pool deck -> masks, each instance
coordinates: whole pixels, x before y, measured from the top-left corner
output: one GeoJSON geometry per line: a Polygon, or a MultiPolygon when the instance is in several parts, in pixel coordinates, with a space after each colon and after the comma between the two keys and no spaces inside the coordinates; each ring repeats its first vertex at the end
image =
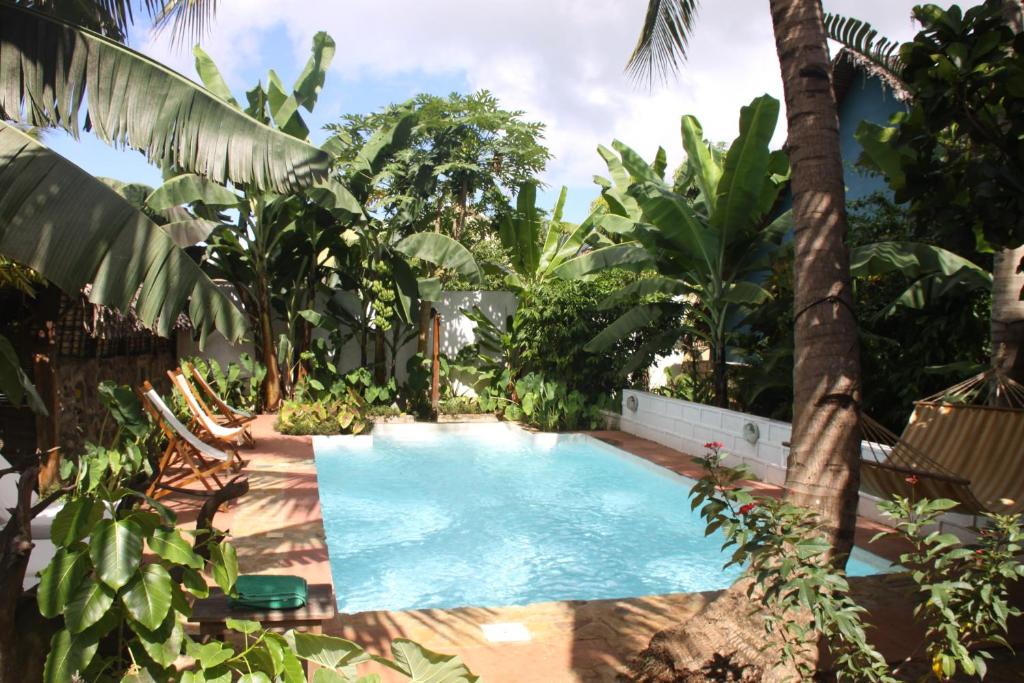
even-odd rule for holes
{"type": "MultiPolygon", "coordinates": [[[[325,632],[351,639],[377,654],[390,655],[388,643],[396,638],[408,638],[438,652],[460,655],[474,673],[490,683],[613,682],[631,657],[644,648],[655,632],[682,622],[720,594],[716,592],[677,594],[610,600],[550,602],[517,607],[413,610],[401,612],[367,612],[339,616],[325,626],[325,632]],[[520,624],[528,630],[529,640],[493,642],[484,636],[482,624],[520,624]]],[[[318,493],[312,438],[280,435],[273,428],[275,416],[260,416],[253,425],[257,448],[242,450],[251,491],[229,509],[218,513],[214,525],[229,532],[238,554],[242,573],[297,574],[314,583],[332,582],[318,493]]],[[[889,576],[852,580],[857,599],[869,609],[874,641],[890,660],[905,657],[918,641],[910,607],[905,598],[908,579],[889,576]]],[[[686,476],[699,475],[691,456],[622,432],[601,430],[590,435],[686,476]]],[[[864,545],[882,527],[864,520],[858,527],[858,544],[864,545]]],[[[884,541],[870,545],[873,552],[893,559],[900,549],[893,543],[884,541]]],[[[195,504],[168,498],[186,522],[195,504]]],[[[780,488],[753,481],[761,493],[780,495],[780,488]]],[[[384,681],[407,679],[390,677],[386,670],[368,667],[364,670],[382,672],[384,681]]],[[[994,670],[986,680],[1024,680],[994,677],[994,670]]]]}

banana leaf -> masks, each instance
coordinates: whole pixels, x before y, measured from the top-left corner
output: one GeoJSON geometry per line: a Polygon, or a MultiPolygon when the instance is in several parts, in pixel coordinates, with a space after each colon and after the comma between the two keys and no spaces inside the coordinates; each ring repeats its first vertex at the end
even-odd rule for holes
{"type": "Polygon", "coordinates": [[[285,193],[303,188],[326,176],[330,159],[324,151],[253,120],[224,99],[150,58],[108,38],[44,14],[4,2],[0,4],[0,108],[3,117],[39,127],[61,127],[77,138],[84,104],[88,112],[88,126],[102,141],[142,151],[151,162],[202,175],[220,183],[244,184],[285,193]]]}
{"type": "Polygon", "coordinates": [[[176,246],[170,236],[111,188],[11,125],[0,122],[0,253],[30,267],[68,293],[76,293],[90,283],[90,301],[125,311],[132,308],[142,323],[165,336],[169,334],[178,316],[186,308],[202,341],[215,328],[231,341],[240,340],[246,325],[241,313],[188,255],[176,246]]]}

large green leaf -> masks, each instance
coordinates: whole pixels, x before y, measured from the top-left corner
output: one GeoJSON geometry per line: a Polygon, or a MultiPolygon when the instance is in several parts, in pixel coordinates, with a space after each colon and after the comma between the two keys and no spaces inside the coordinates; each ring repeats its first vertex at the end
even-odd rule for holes
{"type": "MultiPolygon", "coordinates": [[[[696,213],[686,197],[654,184],[646,183],[635,187],[632,192],[641,206],[645,220],[658,229],[648,234],[651,239],[663,239],[669,242],[667,246],[681,252],[686,258],[700,261],[709,272],[717,269],[722,236],[708,228],[696,213]]],[[[655,256],[660,256],[659,250],[666,247],[658,244],[645,244],[655,256]]],[[[637,232],[642,241],[645,239],[643,232],[637,232]]]]}
{"type": "Polygon", "coordinates": [[[20,406],[25,399],[32,410],[43,415],[47,415],[48,411],[35,387],[22,367],[16,351],[8,339],[0,334],[0,390],[14,406],[20,406]]]}
{"type": "Polygon", "coordinates": [[[177,613],[169,609],[163,622],[155,629],[149,629],[136,621],[128,621],[132,629],[138,636],[138,641],[148,656],[162,666],[167,667],[171,665],[181,653],[182,644],[184,640],[184,630],[182,624],[178,621],[177,613]]]}
{"type": "Polygon", "coordinates": [[[88,572],[90,567],[85,549],[80,545],[74,548],[59,548],[50,562],[42,573],[37,591],[37,600],[40,612],[44,617],[51,618],[56,617],[70,602],[72,595],[88,572]]]}
{"type": "Polygon", "coordinates": [[[395,245],[395,250],[410,258],[417,258],[443,268],[454,270],[468,279],[473,283],[481,283],[483,279],[483,273],[472,254],[468,249],[454,239],[439,233],[423,232],[413,234],[403,239],[395,245]]]}
{"type": "MultiPolygon", "coordinates": [[[[188,255],[176,246],[167,234],[108,186],[102,183],[14,127],[0,121],[0,253],[29,266],[69,293],[76,293],[91,282],[90,301],[127,311],[131,306],[141,321],[166,337],[186,306],[194,325],[203,338],[215,328],[231,341],[240,339],[245,330],[245,320],[241,313],[188,255]]],[[[7,10],[0,4],[0,18],[7,10]]]]}
{"type": "Polygon", "coordinates": [[[769,145],[776,127],[780,106],[779,101],[767,95],[762,95],[740,110],[740,133],[727,152],[711,216],[711,227],[722,235],[723,243],[730,243],[731,237],[742,234],[751,227],[759,212],[761,195],[769,165],[770,154],[769,145]]]}
{"type": "Polygon", "coordinates": [[[327,175],[329,156],[320,149],[258,123],[225,100],[157,62],[114,41],[39,12],[3,3],[0,13],[0,112],[34,126],[58,126],[78,136],[82,106],[87,101],[90,126],[101,140],[143,151],[150,161],[206,176],[216,181],[250,185],[280,192],[298,190],[327,175]]]}
{"type": "Polygon", "coordinates": [[[612,268],[634,268],[651,262],[651,255],[637,242],[626,242],[589,251],[566,261],[553,270],[553,275],[561,279],[572,280],[595,272],[612,268]]]}
{"type": "Polygon", "coordinates": [[[646,304],[637,306],[624,313],[585,345],[585,350],[592,353],[605,351],[618,341],[626,337],[635,331],[658,320],[663,314],[661,308],[655,305],[646,304]]]}
{"type": "Polygon", "coordinates": [[[515,210],[503,216],[499,223],[499,236],[503,246],[510,252],[513,269],[523,278],[530,279],[536,274],[540,261],[540,217],[536,207],[536,196],[537,184],[532,180],[519,186],[515,210]]]}
{"type": "Polygon", "coordinates": [[[657,276],[652,276],[633,282],[611,293],[600,302],[598,308],[602,310],[606,310],[623,303],[642,299],[656,294],[671,295],[676,295],[688,292],[691,287],[679,279],[657,276]]]}
{"type": "Polygon", "coordinates": [[[328,69],[334,57],[336,45],[334,40],[325,32],[321,31],[313,36],[312,55],[296,80],[293,90],[296,99],[300,106],[311,112],[323,87],[328,69]]]}
{"type": "Polygon", "coordinates": [[[102,519],[104,506],[98,501],[90,498],[81,497],[68,500],[54,517],[50,534],[51,539],[56,545],[67,547],[84,538],[92,532],[94,526],[102,519]]]}
{"type": "Polygon", "coordinates": [[[936,272],[950,277],[962,270],[966,270],[978,285],[990,285],[992,280],[989,273],[969,260],[942,248],[922,243],[889,241],[873,243],[852,248],[850,254],[850,272],[855,277],[863,277],[898,272],[910,278],[915,278],[936,272]]]}
{"type": "Polygon", "coordinates": [[[140,572],[136,573],[121,594],[121,599],[131,617],[148,629],[155,630],[164,622],[171,605],[171,578],[167,570],[160,564],[146,564],[140,572]]]}
{"type": "Polygon", "coordinates": [[[116,590],[124,586],[137,570],[141,559],[143,543],[138,527],[130,521],[104,519],[97,524],[90,539],[90,557],[99,578],[111,588],[116,590]]]}
{"type": "Polygon", "coordinates": [[[194,552],[192,546],[177,529],[166,529],[160,528],[155,530],[148,540],[149,549],[169,562],[190,567],[200,571],[204,566],[204,562],[201,557],[194,552]]]}
{"type": "Polygon", "coordinates": [[[429,650],[410,640],[397,638],[392,643],[393,662],[379,658],[374,659],[408,676],[412,683],[474,683],[480,679],[473,675],[458,656],[443,655],[429,650]]]}
{"type": "Polygon", "coordinates": [[[854,136],[862,149],[862,156],[859,162],[879,172],[884,176],[892,189],[898,191],[906,185],[906,176],[903,170],[903,160],[895,141],[898,130],[894,127],[883,127],[868,121],[861,121],[854,136]]]}
{"type": "Polygon", "coordinates": [[[205,87],[214,94],[240,110],[240,106],[233,96],[229,87],[211,57],[197,44],[193,49],[196,71],[205,87]]]}
{"type": "Polygon", "coordinates": [[[238,205],[241,200],[240,196],[225,187],[199,175],[185,173],[170,178],[148,196],[145,201],[146,205],[154,211],[162,211],[175,207],[200,202],[209,206],[230,208],[238,205]]]}
{"type": "Polygon", "coordinates": [[[295,654],[302,659],[312,662],[324,667],[332,669],[370,660],[370,656],[356,643],[339,637],[295,631],[289,631],[284,635],[295,654]]]}
{"type": "Polygon", "coordinates": [[[77,634],[99,622],[106,614],[113,604],[116,592],[101,582],[90,579],[79,585],[72,595],[64,610],[65,625],[70,632],[77,634]]]}
{"type": "Polygon", "coordinates": [[[66,683],[74,679],[76,673],[84,671],[95,655],[98,647],[99,639],[89,631],[77,634],[73,634],[66,629],[61,629],[53,635],[50,644],[50,650],[47,656],[43,674],[43,683],[66,683]]]}
{"type": "Polygon", "coordinates": [[[687,115],[682,117],[681,124],[681,131],[683,146],[687,155],[687,166],[706,202],[709,206],[714,203],[722,171],[710,148],[704,140],[702,126],[694,116],[687,115]]]}
{"type": "Polygon", "coordinates": [[[563,232],[562,216],[567,194],[567,187],[563,186],[561,190],[553,212],[552,218],[548,221],[548,225],[543,248],[541,252],[538,270],[542,271],[550,264],[557,254],[563,232]]]}

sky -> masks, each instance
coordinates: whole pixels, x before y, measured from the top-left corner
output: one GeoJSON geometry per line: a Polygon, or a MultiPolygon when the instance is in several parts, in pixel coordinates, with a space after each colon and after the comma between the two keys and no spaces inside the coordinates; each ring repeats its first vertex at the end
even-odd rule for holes
{"type": "MultiPolygon", "coordinates": [[[[307,59],[314,33],[325,29],[337,42],[337,51],[314,113],[302,112],[315,143],[327,137],[320,129],[345,113],[367,113],[423,92],[440,95],[489,89],[506,109],[523,110],[523,119],[546,123],[545,142],[554,156],[540,179],[548,186],[538,202],[549,209],[562,185],[569,187],[565,220],[582,221],[598,191],[592,176],[608,174],[596,148],[618,138],[651,160],[659,145],[666,148],[671,169],[682,160],[679,124],[682,114],[696,115],[710,140],[730,142],[737,134],[739,108],[764,92],[782,100],[782,89],[767,0],[706,0],[701,4],[686,63],[677,79],[652,87],[632,83],[622,71],[641,28],[646,0],[353,0],[306,0],[286,4],[275,0],[219,0],[216,17],[202,41],[238,99],[273,68],[287,85],[293,82],[307,59]]],[[[158,186],[161,174],[138,153],[112,149],[84,132],[79,142],[56,130],[47,134],[45,143],[95,175],[158,186]]],[[[882,34],[903,42],[916,33],[910,14],[914,2],[899,0],[823,0],[825,10],[870,21],[882,34]]],[[[166,35],[153,35],[142,21],[130,37],[129,45],[197,81],[190,46],[173,46],[166,35]]],[[[785,137],[784,112],[773,140],[780,147],[785,137]]]]}

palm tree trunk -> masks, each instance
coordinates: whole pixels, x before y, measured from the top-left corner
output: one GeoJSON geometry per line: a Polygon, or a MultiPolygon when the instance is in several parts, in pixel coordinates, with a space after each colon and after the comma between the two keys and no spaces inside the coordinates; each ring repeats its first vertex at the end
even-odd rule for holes
{"type": "Polygon", "coordinates": [[[1024,274],[1017,272],[1024,257],[1024,246],[1016,248],[999,250],[994,256],[993,267],[993,283],[991,313],[991,330],[992,364],[1007,376],[1024,384],[1024,301],[1020,301],[1020,294],[1024,284],[1024,274]]]}
{"type": "Polygon", "coordinates": [[[844,183],[839,143],[838,118],[820,0],[769,0],[784,88],[788,126],[788,150],[792,165],[792,186],[795,227],[794,286],[795,291],[794,352],[794,414],[792,446],[788,460],[786,486],[791,501],[819,511],[835,555],[842,563],[853,545],[859,484],[859,434],[857,409],[860,395],[860,373],[858,327],[853,311],[848,250],[844,242],[847,231],[844,183]]]}

